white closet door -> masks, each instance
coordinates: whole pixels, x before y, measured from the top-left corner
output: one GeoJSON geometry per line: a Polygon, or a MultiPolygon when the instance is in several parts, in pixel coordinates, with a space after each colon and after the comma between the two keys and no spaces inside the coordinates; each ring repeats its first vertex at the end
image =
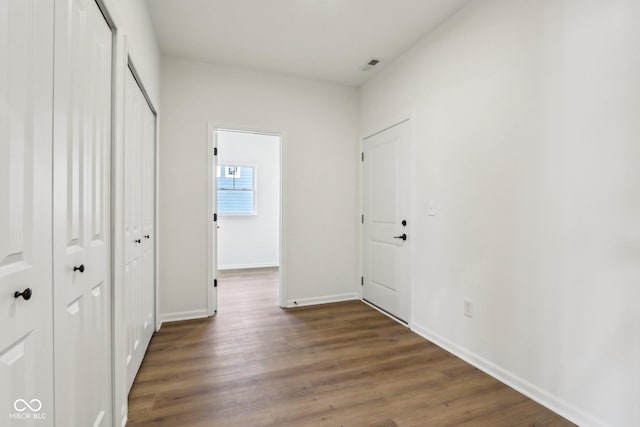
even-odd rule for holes
{"type": "Polygon", "coordinates": [[[155,139],[156,123],[155,116],[148,104],[145,102],[142,107],[144,120],[143,124],[142,159],[141,165],[142,171],[141,193],[142,201],[141,226],[143,234],[142,245],[142,254],[143,324],[143,343],[145,352],[155,329],[155,139]]]}
{"type": "Polygon", "coordinates": [[[154,274],[154,177],[155,118],[145,98],[132,73],[128,69],[126,89],[125,182],[125,302],[125,307],[127,338],[126,348],[127,384],[129,391],[139,369],[155,327],[154,310],[155,281],[154,274]]]}
{"type": "Polygon", "coordinates": [[[53,48],[53,2],[45,0],[0,0],[0,350],[0,426],[53,426],[53,368],[51,310],[52,287],[51,270],[51,171],[53,48]],[[31,290],[20,296],[16,297],[14,293],[27,290],[31,290]]]}
{"type": "Polygon", "coordinates": [[[112,32],[94,0],[55,1],[56,33],[55,39],[54,126],[54,161],[53,165],[54,211],[54,336],[55,358],[56,426],[112,426],[111,389],[111,292],[110,257],[110,196],[112,32]]]}

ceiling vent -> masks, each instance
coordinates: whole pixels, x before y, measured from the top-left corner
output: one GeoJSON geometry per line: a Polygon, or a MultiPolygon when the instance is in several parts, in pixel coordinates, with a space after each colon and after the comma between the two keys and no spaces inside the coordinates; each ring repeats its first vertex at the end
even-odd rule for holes
{"type": "Polygon", "coordinates": [[[372,58],[364,65],[360,67],[360,70],[363,71],[369,71],[371,70],[378,65],[381,61],[380,59],[372,58]]]}

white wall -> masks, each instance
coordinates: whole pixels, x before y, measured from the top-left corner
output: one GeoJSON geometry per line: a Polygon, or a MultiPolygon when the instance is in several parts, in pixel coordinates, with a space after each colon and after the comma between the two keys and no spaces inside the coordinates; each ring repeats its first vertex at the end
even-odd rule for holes
{"type": "Polygon", "coordinates": [[[158,108],[160,91],[160,53],[146,0],[109,0],[114,2],[118,12],[117,16],[120,20],[119,25],[126,40],[128,52],[155,108],[158,108]]]}
{"type": "Polygon", "coordinates": [[[201,315],[206,312],[207,254],[207,125],[211,123],[238,129],[254,129],[284,133],[283,192],[284,241],[286,248],[281,255],[281,263],[286,269],[287,299],[303,303],[356,297],[359,279],[358,252],[358,195],[356,162],[359,156],[357,91],[353,88],[163,57],[161,80],[162,112],[160,154],[162,172],[160,178],[160,308],[165,317],[184,317],[201,315]]]}
{"type": "Polygon", "coordinates": [[[218,269],[231,269],[279,266],[280,178],[279,136],[237,132],[218,132],[218,165],[229,165],[251,166],[255,168],[256,194],[256,216],[218,215],[218,269]]]}
{"type": "Polygon", "coordinates": [[[619,0],[476,0],[365,85],[361,92],[361,119],[363,134],[371,133],[410,111],[414,116],[414,221],[413,328],[585,425],[640,426],[640,190],[640,54],[640,2],[619,0]],[[464,298],[474,301],[475,318],[463,317],[464,298]],[[426,215],[430,203],[436,208],[436,217],[426,215]]]}

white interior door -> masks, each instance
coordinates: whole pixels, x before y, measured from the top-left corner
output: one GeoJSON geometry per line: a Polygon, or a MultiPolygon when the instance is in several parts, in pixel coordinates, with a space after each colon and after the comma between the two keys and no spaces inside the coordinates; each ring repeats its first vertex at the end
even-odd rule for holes
{"type": "Polygon", "coordinates": [[[54,309],[56,426],[112,426],[111,329],[110,197],[112,46],[112,31],[94,0],[55,1],[55,13],[54,150],[53,177],[54,201],[53,205],[54,309]]]}
{"type": "Polygon", "coordinates": [[[124,301],[126,336],[126,354],[127,388],[130,389],[141,364],[155,327],[155,263],[154,259],[155,201],[154,193],[155,189],[155,117],[146,100],[131,70],[127,70],[125,111],[126,115],[125,148],[125,296],[124,301]]]}
{"type": "Polygon", "coordinates": [[[409,122],[405,121],[364,140],[363,193],[364,212],[363,231],[364,242],[363,259],[364,265],[363,298],[373,304],[404,322],[408,322],[410,317],[411,284],[410,280],[411,218],[411,192],[410,143],[409,122]]]}
{"type": "Polygon", "coordinates": [[[0,274],[0,424],[4,426],[53,426],[53,375],[51,247],[52,101],[53,63],[53,2],[42,0],[0,0],[0,274]],[[16,297],[16,292],[25,293],[16,297]]]}
{"type": "Polygon", "coordinates": [[[208,140],[208,212],[207,210],[208,230],[207,273],[207,312],[208,316],[212,316],[216,313],[218,306],[217,279],[218,259],[217,261],[218,241],[217,200],[217,176],[218,154],[218,132],[213,125],[210,124],[208,130],[209,139],[208,140]]]}
{"type": "Polygon", "coordinates": [[[142,108],[144,116],[142,146],[142,160],[141,164],[142,172],[142,195],[141,223],[142,233],[142,277],[143,299],[143,338],[145,352],[155,329],[155,241],[155,151],[156,129],[156,117],[146,102],[142,108]]]}

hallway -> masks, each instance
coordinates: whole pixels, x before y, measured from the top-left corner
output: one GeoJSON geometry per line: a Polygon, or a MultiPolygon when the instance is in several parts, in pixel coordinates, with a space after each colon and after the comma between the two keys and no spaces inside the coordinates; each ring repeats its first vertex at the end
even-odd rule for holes
{"type": "Polygon", "coordinates": [[[276,305],[277,270],[258,270],[240,275],[221,275],[219,282],[220,302],[218,315],[213,318],[167,324],[154,336],[130,395],[128,426],[373,426],[379,427],[460,425],[513,426],[564,426],[570,423],[522,395],[434,345],[359,301],[283,310],[276,305]]]}

